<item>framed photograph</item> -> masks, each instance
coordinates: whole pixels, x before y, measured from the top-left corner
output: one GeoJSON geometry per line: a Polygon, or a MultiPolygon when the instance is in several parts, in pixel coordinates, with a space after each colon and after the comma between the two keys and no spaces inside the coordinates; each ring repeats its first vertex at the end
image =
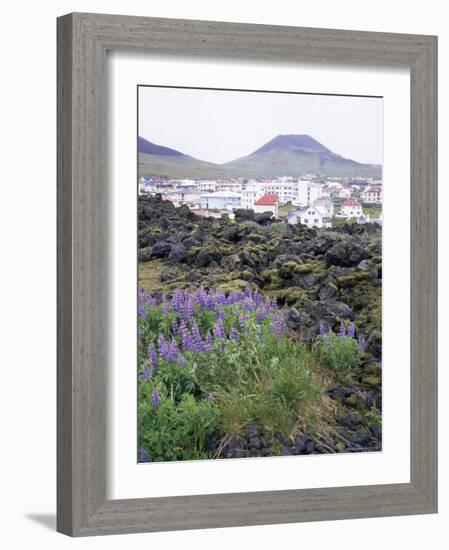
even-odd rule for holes
{"type": "Polygon", "coordinates": [[[74,13],[58,20],[58,531],[73,536],[238,526],[437,512],[437,41],[433,36],[393,34],[74,13]]]}

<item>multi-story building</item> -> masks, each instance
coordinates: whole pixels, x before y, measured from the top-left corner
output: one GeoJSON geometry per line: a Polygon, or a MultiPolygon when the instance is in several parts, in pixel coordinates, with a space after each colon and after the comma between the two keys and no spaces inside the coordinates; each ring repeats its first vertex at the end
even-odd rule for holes
{"type": "Polygon", "coordinates": [[[241,207],[245,209],[254,209],[254,206],[257,200],[261,198],[265,194],[264,189],[260,184],[252,184],[247,186],[242,190],[241,197],[242,197],[241,202],[241,207]]]}
{"type": "Polygon", "coordinates": [[[369,187],[369,188],[362,192],[361,195],[362,200],[364,203],[373,204],[382,204],[382,189],[379,187],[369,187]]]}
{"type": "Polygon", "coordinates": [[[164,200],[168,200],[172,202],[176,207],[186,204],[190,207],[196,207],[199,205],[201,193],[196,187],[180,187],[180,188],[166,192],[163,196],[164,200]]]}
{"type": "Polygon", "coordinates": [[[281,181],[273,181],[269,182],[263,183],[263,189],[266,194],[275,194],[278,198],[279,204],[285,204],[289,202],[293,202],[297,193],[297,182],[281,181]]]}
{"type": "Polygon", "coordinates": [[[217,185],[217,181],[213,180],[201,180],[197,182],[197,186],[198,188],[202,193],[207,192],[212,192],[216,191],[217,185]]]}
{"type": "Polygon", "coordinates": [[[236,209],[241,207],[241,195],[242,194],[228,191],[220,191],[218,192],[201,194],[200,199],[200,205],[201,209],[206,210],[229,210],[236,209]]]}
{"type": "Polygon", "coordinates": [[[292,201],[292,205],[293,204],[304,207],[307,206],[311,206],[321,195],[321,185],[307,180],[299,180],[296,184],[296,193],[295,197],[292,201]]]}

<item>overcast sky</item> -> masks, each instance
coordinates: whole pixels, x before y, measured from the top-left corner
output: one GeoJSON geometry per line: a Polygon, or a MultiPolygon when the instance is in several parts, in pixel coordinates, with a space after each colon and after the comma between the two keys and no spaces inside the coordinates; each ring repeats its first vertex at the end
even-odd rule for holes
{"type": "Polygon", "coordinates": [[[249,154],[279,134],[308,134],[336,153],[359,162],[382,164],[382,99],[375,98],[302,94],[294,94],[146,87],[139,87],[139,135],[156,144],[166,146],[205,161],[223,163],[249,154]]]}

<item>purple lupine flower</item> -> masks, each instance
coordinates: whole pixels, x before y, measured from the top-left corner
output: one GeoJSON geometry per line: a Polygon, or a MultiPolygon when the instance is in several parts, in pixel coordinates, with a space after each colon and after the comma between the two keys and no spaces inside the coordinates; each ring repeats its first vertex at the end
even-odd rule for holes
{"type": "Polygon", "coordinates": [[[253,300],[256,305],[256,307],[260,307],[261,303],[262,305],[263,299],[261,294],[257,289],[254,293],[253,298],[253,300]]]}
{"type": "Polygon", "coordinates": [[[251,298],[246,298],[244,304],[245,306],[245,310],[249,312],[253,311],[254,307],[254,304],[251,298]]]}
{"type": "Polygon", "coordinates": [[[203,347],[203,344],[200,332],[198,327],[195,321],[194,320],[192,327],[192,334],[195,346],[195,350],[197,351],[201,351],[203,347]]]}
{"type": "Polygon", "coordinates": [[[164,359],[168,362],[174,364],[177,360],[179,355],[179,351],[178,346],[176,340],[173,339],[166,347],[163,355],[163,359],[164,359]]]}
{"type": "Polygon", "coordinates": [[[154,345],[152,341],[148,347],[148,352],[147,354],[150,364],[154,369],[157,365],[157,353],[154,345]]]}
{"type": "Polygon", "coordinates": [[[177,289],[174,294],[172,300],[172,309],[177,312],[181,314],[183,303],[183,297],[181,292],[177,289]]]}
{"type": "Polygon", "coordinates": [[[154,297],[148,294],[142,289],[139,292],[139,299],[142,303],[146,303],[151,307],[155,307],[156,305],[156,301],[154,297]]]}
{"type": "Polygon", "coordinates": [[[195,351],[195,343],[192,338],[189,331],[186,326],[182,326],[180,330],[182,342],[182,347],[184,351],[195,351]]]}
{"type": "Polygon", "coordinates": [[[186,299],[184,303],[183,313],[184,313],[185,318],[190,319],[192,319],[194,315],[194,311],[193,302],[190,296],[190,294],[186,299]]]}
{"type": "Polygon", "coordinates": [[[152,368],[150,368],[148,361],[145,361],[144,364],[143,369],[143,373],[142,378],[146,380],[150,379],[153,375],[153,371],[152,368]]]}
{"type": "Polygon", "coordinates": [[[145,320],[146,319],[148,314],[146,309],[143,304],[139,301],[138,304],[138,316],[143,320],[145,320]]]}
{"type": "Polygon", "coordinates": [[[198,292],[197,296],[198,302],[200,305],[202,309],[206,309],[208,304],[208,297],[207,292],[203,289],[202,289],[198,292]]]}
{"type": "Polygon", "coordinates": [[[340,331],[339,333],[340,337],[345,337],[346,335],[346,326],[344,322],[342,321],[341,320],[340,331]]]}
{"type": "Polygon", "coordinates": [[[156,390],[155,390],[152,392],[151,401],[153,408],[157,408],[159,405],[161,400],[159,392],[156,390]]]}
{"type": "Polygon", "coordinates": [[[172,322],[172,332],[175,336],[176,335],[179,333],[179,328],[178,321],[175,317],[172,322]]]}
{"type": "Polygon", "coordinates": [[[366,347],[366,342],[365,338],[361,337],[360,337],[358,341],[358,347],[361,352],[365,351],[366,347]]]}
{"type": "Polygon", "coordinates": [[[216,321],[214,328],[214,335],[216,339],[222,339],[226,337],[224,326],[222,320],[221,321],[220,319],[216,321]]]}
{"type": "Polygon", "coordinates": [[[146,450],[142,447],[139,450],[139,462],[143,463],[148,462],[150,462],[150,457],[146,450]]]}
{"type": "Polygon", "coordinates": [[[245,298],[252,300],[252,294],[251,290],[249,286],[247,286],[244,293],[245,298]]]}
{"type": "Polygon", "coordinates": [[[222,308],[220,308],[216,310],[216,319],[219,319],[224,320],[225,316],[225,310],[222,308]]]}
{"type": "Polygon", "coordinates": [[[256,313],[256,321],[259,323],[263,322],[267,316],[267,312],[266,312],[265,308],[259,308],[256,313]]]}
{"type": "Polygon", "coordinates": [[[268,296],[265,301],[265,303],[264,308],[267,314],[270,312],[271,304],[270,298],[268,296]]]}
{"type": "Polygon", "coordinates": [[[203,347],[204,351],[208,352],[211,351],[211,350],[213,346],[213,342],[211,334],[208,332],[206,335],[205,340],[203,344],[203,347]]]}
{"type": "Polygon", "coordinates": [[[169,310],[169,306],[167,302],[166,294],[164,293],[162,296],[162,309],[163,313],[165,316],[168,315],[169,310]]]}
{"type": "Polygon", "coordinates": [[[186,363],[186,361],[183,355],[181,354],[179,354],[177,360],[177,361],[180,366],[184,366],[186,363]]]}
{"type": "Polygon", "coordinates": [[[273,298],[271,302],[271,308],[273,309],[277,309],[278,307],[277,299],[275,298],[273,298]]]}
{"type": "Polygon", "coordinates": [[[348,329],[348,336],[349,336],[354,339],[356,331],[355,324],[354,322],[351,322],[348,329]]]}
{"type": "Polygon", "coordinates": [[[239,340],[239,334],[236,328],[234,326],[231,330],[230,335],[229,337],[231,341],[238,342],[239,340]]]}
{"type": "Polygon", "coordinates": [[[278,335],[283,335],[285,332],[287,327],[286,322],[283,316],[281,315],[276,315],[270,325],[270,328],[272,332],[278,335]]]}
{"type": "Polygon", "coordinates": [[[210,392],[207,397],[207,400],[210,402],[214,401],[214,397],[210,392]]]}
{"type": "Polygon", "coordinates": [[[325,335],[325,329],[324,325],[322,321],[320,321],[319,328],[319,333],[321,337],[325,335]]]}

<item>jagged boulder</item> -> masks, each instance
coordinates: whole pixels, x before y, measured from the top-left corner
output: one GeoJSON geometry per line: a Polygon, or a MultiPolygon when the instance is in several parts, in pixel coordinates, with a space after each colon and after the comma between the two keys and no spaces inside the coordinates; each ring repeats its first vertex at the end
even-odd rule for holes
{"type": "Polygon", "coordinates": [[[352,241],[347,240],[336,243],[326,251],[325,256],[326,266],[335,266],[348,267],[357,266],[366,256],[364,248],[360,245],[352,241]]]}

